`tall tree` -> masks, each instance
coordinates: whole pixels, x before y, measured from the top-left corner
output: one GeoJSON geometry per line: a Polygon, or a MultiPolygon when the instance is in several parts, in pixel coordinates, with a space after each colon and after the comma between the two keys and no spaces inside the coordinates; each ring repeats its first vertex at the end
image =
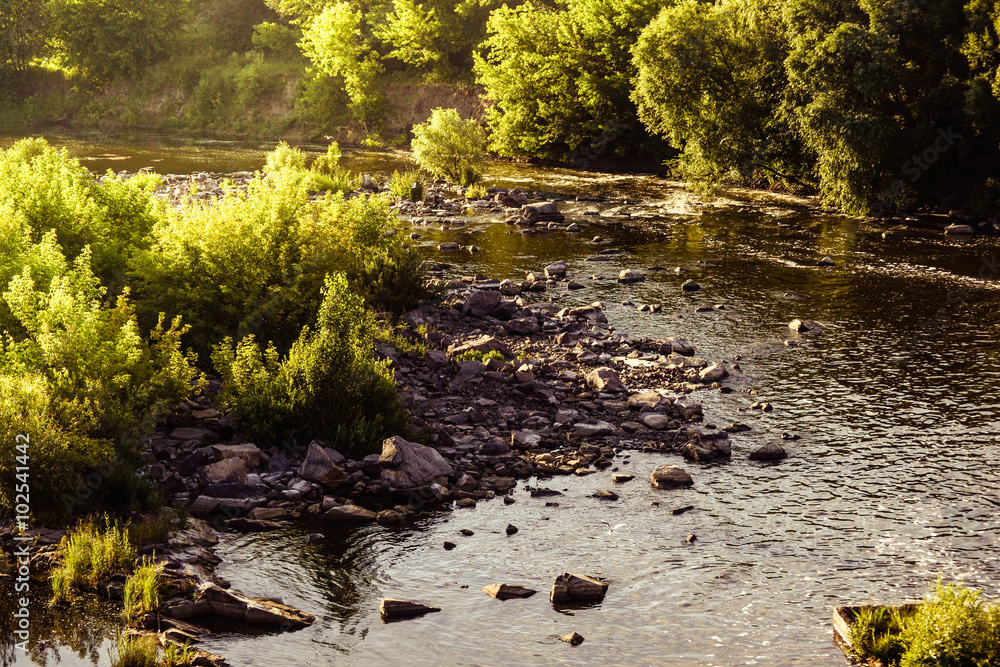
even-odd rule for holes
{"type": "Polygon", "coordinates": [[[531,1],[517,8],[500,8],[490,17],[484,55],[476,58],[476,74],[494,105],[489,111],[493,150],[507,157],[538,157],[582,163],[599,154],[613,155],[613,150],[633,149],[650,138],[638,120],[635,106],[629,95],[635,73],[630,50],[639,33],[670,0],[569,0],[559,11],[531,1]]]}
{"type": "Polygon", "coordinates": [[[31,62],[41,51],[45,43],[45,29],[47,21],[47,11],[45,0],[0,0],[0,80],[7,79],[13,86],[7,89],[20,90],[31,62]]]}
{"type": "Polygon", "coordinates": [[[48,0],[52,19],[52,38],[56,53],[66,69],[86,85],[99,85],[133,77],[163,56],[185,21],[189,4],[188,0],[48,0]]]}

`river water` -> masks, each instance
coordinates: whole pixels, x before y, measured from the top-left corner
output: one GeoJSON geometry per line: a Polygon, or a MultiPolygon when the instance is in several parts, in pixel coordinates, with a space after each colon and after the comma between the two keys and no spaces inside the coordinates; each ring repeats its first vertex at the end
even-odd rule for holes
{"type": "MultiPolygon", "coordinates": [[[[462,265],[453,274],[516,278],[561,258],[586,289],[562,299],[568,303],[603,300],[610,324],[634,336],[684,336],[708,359],[740,359],[735,385],[758,394],[699,392],[708,423],[745,422],[754,430],[733,437],[733,461],[710,465],[687,464],[678,457],[639,452],[615,461],[637,479],[615,488],[621,499],[611,504],[588,496],[610,485],[610,471],[581,478],[557,478],[544,483],[565,496],[532,500],[520,483],[512,506],[495,501],[425,519],[394,532],[375,526],[331,530],[321,543],[308,542],[305,528],[222,538],[220,574],[246,594],[277,597],[318,617],[315,626],[288,635],[216,636],[203,645],[237,665],[513,665],[588,664],[631,665],[845,665],[843,654],[832,642],[830,614],[834,605],[919,599],[939,576],[1000,595],[1000,400],[999,239],[945,237],[934,222],[903,227],[823,214],[810,201],[740,190],[707,201],[655,176],[621,176],[500,164],[487,167],[485,182],[548,191],[603,194],[619,202],[563,202],[560,209],[583,228],[579,236],[556,232],[525,236],[491,217],[468,215],[465,228],[445,229],[438,223],[417,226],[426,256],[462,265]],[[612,582],[602,604],[576,609],[554,609],[546,596],[554,577],[565,570],[600,576],[612,582]],[[383,625],[376,609],[385,596],[417,600],[443,608],[422,618],[383,625]],[[663,462],[681,464],[696,480],[687,491],[653,491],[647,482],[651,469],[663,462]],[[787,431],[801,438],[783,443],[791,456],[778,464],[750,463],[746,454],[787,431]],[[480,591],[494,582],[526,585],[541,591],[527,600],[496,601],[480,591]],[[480,246],[477,255],[440,256],[435,246],[444,239],[480,246]],[[825,327],[821,334],[797,337],[786,326],[793,318],[814,319],[825,327]],[[626,288],[611,280],[622,267],[646,272],[648,281],[626,288]],[[587,262],[586,258],[609,246],[624,251],[610,262],[587,262]],[[663,313],[639,313],[624,302],[663,304],[663,313]],[[573,630],[587,639],[576,648],[556,639],[573,630]],[[691,277],[705,288],[694,294],[681,292],[680,283],[691,277]],[[632,217],[611,217],[625,200],[645,204],[627,209],[632,217]],[[746,410],[756,399],[773,403],[772,413],[746,410]],[[827,254],[839,265],[831,270],[814,266],[827,254]],[[628,524],[610,536],[599,521],[628,524]],[[696,307],[719,304],[726,309],[698,315],[696,307]],[[686,504],[697,509],[675,517],[669,510],[686,504]],[[508,522],[520,529],[507,537],[508,522]]],[[[65,142],[77,154],[115,158],[87,161],[94,170],[139,168],[159,154],[166,165],[202,164],[159,171],[256,169],[263,163],[262,145],[177,146],[158,151],[134,142],[65,142]],[[205,150],[219,151],[220,161],[202,160],[205,150]]],[[[347,166],[373,173],[402,164],[400,154],[347,153],[347,166]]],[[[107,664],[84,652],[78,664],[107,664]]],[[[14,655],[13,664],[34,664],[14,655]]]]}

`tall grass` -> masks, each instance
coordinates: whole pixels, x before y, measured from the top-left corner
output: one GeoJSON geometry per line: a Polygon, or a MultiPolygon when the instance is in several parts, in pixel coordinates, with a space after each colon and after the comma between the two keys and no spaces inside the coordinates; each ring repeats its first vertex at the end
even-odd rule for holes
{"type": "Polygon", "coordinates": [[[112,667],[158,667],[158,644],[154,637],[130,635],[120,631],[116,635],[116,643],[112,658],[112,667]]]}
{"type": "Polygon", "coordinates": [[[137,552],[136,548],[128,539],[128,527],[104,514],[102,529],[95,519],[91,518],[80,524],[78,528],[63,538],[57,549],[64,562],[50,574],[53,591],[53,603],[64,602],[69,598],[73,589],[93,590],[100,582],[108,579],[117,572],[128,571],[133,567],[137,552]]]}
{"type": "Polygon", "coordinates": [[[154,611],[159,608],[159,593],[161,586],[161,567],[148,557],[144,557],[140,566],[126,580],[124,588],[124,605],[123,616],[128,624],[134,624],[146,614],[154,611]]]}

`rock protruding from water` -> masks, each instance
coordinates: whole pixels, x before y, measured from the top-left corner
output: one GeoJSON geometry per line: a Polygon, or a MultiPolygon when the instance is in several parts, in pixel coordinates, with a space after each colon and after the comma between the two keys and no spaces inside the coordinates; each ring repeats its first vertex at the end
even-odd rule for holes
{"type": "Polygon", "coordinates": [[[822,326],[818,323],[812,320],[795,319],[789,323],[788,328],[793,331],[801,333],[810,332],[818,332],[822,330],[822,326]]]}
{"type": "Polygon", "coordinates": [[[822,267],[835,267],[837,266],[833,259],[828,256],[826,256],[818,262],[817,261],[817,266],[822,267]]]}
{"type": "Polygon", "coordinates": [[[249,597],[233,591],[224,589],[212,583],[205,583],[197,592],[194,600],[182,600],[167,604],[162,610],[163,615],[182,620],[212,616],[218,616],[235,619],[248,623],[277,626],[285,630],[305,627],[313,624],[315,617],[292,607],[266,599],[249,597]]]}
{"type": "Polygon", "coordinates": [[[683,291],[691,292],[698,291],[702,289],[700,285],[693,280],[687,279],[681,286],[683,291]]]}
{"type": "Polygon", "coordinates": [[[385,440],[379,462],[383,469],[381,477],[392,489],[405,489],[429,485],[437,477],[450,475],[453,469],[436,450],[430,447],[408,441],[399,436],[394,436],[385,440]]]}
{"type": "Polygon", "coordinates": [[[525,598],[530,597],[537,593],[536,590],[517,585],[510,585],[502,583],[496,583],[485,587],[481,590],[495,599],[504,600],[515,598],[525,598]]]}
{"type": "Polygon", "coordinates": [[[439,612],[441,608],[428,606],[421,603],[397,599],[385,598],[381,601],[380,610],[380,614],[383,620],[386,621],[417,617],[432,612],[439,612]]]}
{"type": "Polygon", "coordinates": [[[591,602],[603,600],[607,591],[609,584],[597,578],[588,576],[568,573],[563,573],[556,578],[550,593],[550,600],[554,603],[579,602],[591,602]]]}
{"type": "Polygon", "coordinates": [[[787,452],[781,445],[772,442],[765,445],[756,450],[749,455],[750,460],[761,461],[775,461],[787,458],[787,452]]]}
{"type": "Polygon", "coordinates": [[[568,643],[572,646],[577,646],[581,644],[585,641],[585,638],[581,635],[575,632],[572,632],[559,638],[560,640],[568,643]]]}
{"type": "Polygon", "coordinates": [[[653,488],[664,489],[673,489],[687,487],[693,485],[693,480],[687,472],[678,466],[665,464],[656,468],[651,475],[651,483],[653,488]]]}
{"type": "Polygon", "coordinates": [[[624,284],[631,284],[643,281],[646,279],[640,272],[633,269],[624,269],[619,273],[618,282],[624,284]]]}
{"type": "Polygon", "coordinates": [[[564,215],[560,213],[555,202],[540,202],[523,205],[520,211],[520,223],[531,225],[541,222],[564,222],[564,215]]]}
{"type": "Polygon", "coordinates": [[[337,486],[350,477],[337,465],[344,462],[344,457],[334,450],[328,449],[313,441],[308,448],[306,455],[299,469],[299,476],[307,480],[316,482],[330,489],[337,486]]]}

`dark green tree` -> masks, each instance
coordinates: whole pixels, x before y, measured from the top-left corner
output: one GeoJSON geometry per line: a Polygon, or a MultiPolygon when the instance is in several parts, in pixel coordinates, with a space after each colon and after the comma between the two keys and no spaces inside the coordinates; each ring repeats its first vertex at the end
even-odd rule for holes
{"type": "Polygon", "coordinates": [[[488,117],[492,132],[491,147],[501,155],[513,157],[537,157],[567,161],[587,161],[598,154],[614,155],[608,150],[634,148],[649,138],[638,119],[630,94],[635,71],[630,50],[640,32],[663,7],[673,3],[669,0],[569,0],[559,11],[531,2],[516,8],[496,9],[489,21],[484,55],[477,58],[475,67],[479,82],[486,87],[486,96],[494,102],[488,117]]]}
{"type": "Polygon", "coordinates": [[[48,5],[51,15],[51,38],[56,55],[68,71],[86,85],[99,85],[134,77],[166,54],[170,45],[187,19],[189,0],[50,0],[48,5]]]}
{"type": "Polygon", "coordinates": [[[47,8],[44,0],[0,0],[0,83],[7,81],[10,85],[1,87],[9,91],[19,92],[23,87],[28,69],[32,61],[43,49],[45,42],[45,30],[47,22],[47,8]]]}
{"type": "Polygon", "coordinates": [[[827,200],[854,214],[883,210],[899,204],[942,195],[957,185],[953,176],[961,171],[960,162],[980,159],[973,143],[968,142],[963,111],[969,80],[968,61],[961,51],[966,23],[962,5],[956,2],[933,3],[902,0],[862,0],[855,2],[833,2],[829,0],[797,0],[785,7],[792,48],[786,64],[788,79],[786,108],[807,146],[817,154],[817,172],[821,190],[827,200]]]}
{"type": "Polygon", "coordinates": [[[667,138],[681,153],[678,164],[684,177],[706,185],[731,178],[751,185],[764,180],[800,180],[810,164],[793,129],[780,112],[786,81],[784,62],[789,50],[779,5],[775,0],[728,0],[713,5],[691,0],[663,10],[641,35],[633,51],[637,73],[633,95],[641,119],[649,130],[667,138]]]}

